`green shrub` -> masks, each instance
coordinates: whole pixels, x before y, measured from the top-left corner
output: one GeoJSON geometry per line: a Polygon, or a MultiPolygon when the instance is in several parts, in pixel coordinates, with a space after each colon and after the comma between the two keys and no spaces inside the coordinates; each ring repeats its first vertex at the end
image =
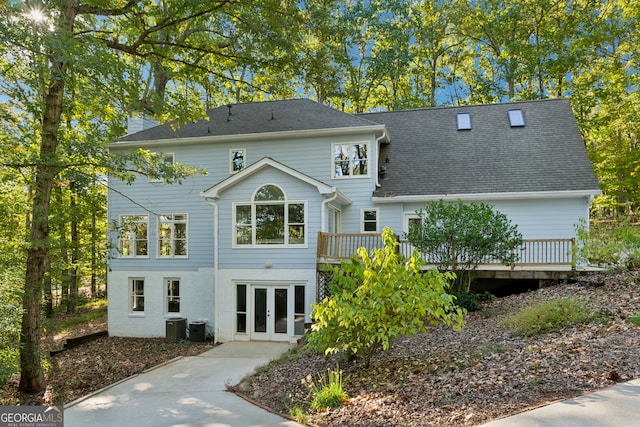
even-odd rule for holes
{"type": "Polygon", "coordinates": [[[481,306],[482,303],[480,297],[476,294],[459,290],[452,293],[456,298],[455,305],[468,311],[469,312],[478,310],[481,306]]]}
{"type": "Polygon", "coordinates": [[[317,411],[321,411],[327,408],[335,408],[340,406],[349,398],[343,388],[344,385],[343,380],[342,370],[337,368],[333,370],[327,369],[327,376],[320,376],[316,382],[310,375],[307,379],[307,383],[310,389],[310,393],[312,398],[311,408],[317,411]]]}
{"type": "Polygon", "coordinates": [[[579,244],[577,254],[579,260],[583,263],[588,263],[629,268],[640,268],[640,229],[632,225],[628,217],[614,217],[609,221],[594,221],[589,228],[583,219],[576,227],[576,230],[579,244]]]}
{"type": "Polygon", "coordinates": [[[565,298],[546,301],[535,305],[524,308],[519,312],[504,319],[502,323],[515,335],[528,336],[536,336],[551,332],[560,330],[571,325],[584,322],[590,319],[591,314],[582,301],[574,298],[565,298]]]}
{"type": "Polygon", "coordinates": [[[395,251],[398,243],[392,230],[386,227],[381,236],[386,248],[373,250],[370,255],[365,248],[358,248],[359,261],[355,256],[350,263],[344,262],[332,272],[331,296],[314,305],[311,316],[314,323],[307,339],[309,348],[329,354],[342,351],[363,357],[365,366],[369,365],[372,356],[378,348],[385,350],[389,348],[392,339],[401,336],[410,336],[427,330],[429,326],[443,323],[458,329],[462,327],[464,309],[455,306],[453,297],[447,293],[451,273],[441,273],[435,270],[422,271],[423,260],[417,255],[407,260],[395,251]]]}
{"type": "Polygon", "coordinates": [[[0,264],[0,385],[2,385],[14,374],[18,372],[19,368],[19,339],[22,315],[21,292],[21,286],[16,284],[15,273],[9,266],[3,270],[0,264]]]}
{"type": "Polygon", "coordinates": [[[509,266],[518,260],[518,249],[522,244],[522,236],[517,227],[505,214],[494,209],[492,205],[480,202],[465,203],[460,199],[454,202],[445,202],[443,199],[426,203],[423,209],[416,211],[420,219],[411,223],[406,238],[418,251],[424,254],[429,264],[435,264],[440,271],[450,271],[455,273],[454,289],[469,292],[476,271],[479,265],[491,260],[498,261],[509,266]]]}
{"type": "Polygon", "coordinates": [[[19,353],[17,348],[0,347],[0,386],[4,385],[9,378],[18,372],[19,362],[19,353]]]}

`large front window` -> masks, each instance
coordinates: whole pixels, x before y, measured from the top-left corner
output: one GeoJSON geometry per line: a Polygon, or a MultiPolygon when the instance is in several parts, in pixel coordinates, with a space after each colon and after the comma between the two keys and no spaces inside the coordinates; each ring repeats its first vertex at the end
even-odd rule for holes
{"type": "Polygon", "coordinates": [[[333,144],[333,177],[337,178],[359,176],[368,176],[369,172],[368,165],[369,160],[368,153],[368,143],[358,143],[356,144],[333,144]]]}
{"type": "Polygon", "coordinates": [[[306,223],[304,202],[287,200],[285,194],[278,186],[269,184],[260,187],[256,192],[251,203],[235,204],[235,244],[239,246],[246,245],[304,245],[306,223]]]}
{"type": "Polygon", "coordinates": [[[120,219],[120,253],[122,257],[127,257],[148,256],[148,215],[123,215],[120,219]]]}
{"type": "Polygon", "coordinates": [[[158,253],[160,257],[170,257],[187,256],[187,214],[167,214],[158,216],[158,253]]]}

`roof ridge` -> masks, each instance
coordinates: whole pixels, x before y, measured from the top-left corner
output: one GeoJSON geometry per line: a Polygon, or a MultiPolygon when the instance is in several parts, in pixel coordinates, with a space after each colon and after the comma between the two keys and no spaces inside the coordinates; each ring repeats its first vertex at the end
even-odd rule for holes
{"type": "Polygon", "coordinates": [[[353,114],[357,116],[381,114],[399,113],[427,111],[455,109],[496,107],[501,106],[523,104],[529,104],[547,102],[566,102],[571,100],[566,97],[559,97],[557,98],[552,98],[528,100],[522,100],[503,102],[497,102],[485,104],[480,103],[476,104],[457,105],[426,107],[419,107],[406,109],[382,111],[376,111],[353,114]]]}

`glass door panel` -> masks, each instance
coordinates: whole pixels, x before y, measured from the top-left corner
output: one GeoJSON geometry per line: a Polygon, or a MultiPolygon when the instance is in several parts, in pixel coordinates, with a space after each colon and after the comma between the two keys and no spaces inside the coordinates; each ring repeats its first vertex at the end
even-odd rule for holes
{"type": "Polygon", "coordinates": [[[288,288],[277,288],[273,290],[275,294],[274,303],[275,304],[274,311],[274,332],[277,334],[287,334],[288,316],[288,288]]]}
{"type": "Polygon", "coordinates": [[[267,326],[268,322],[267,318],[269,312],[267,302],[267,288],[254,288],[254,332],[259,333],[267,333],[267,326]]]}

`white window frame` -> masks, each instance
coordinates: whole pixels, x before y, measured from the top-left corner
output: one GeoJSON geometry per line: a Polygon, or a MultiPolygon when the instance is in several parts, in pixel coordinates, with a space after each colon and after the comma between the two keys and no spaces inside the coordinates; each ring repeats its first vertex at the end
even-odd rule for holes
{"type": "Polygon", "coordinates": [[[189,252],[188,248],[189,240],[189,215],[186,213],[166,213],[164,214],[159,214],[156,219],[157,225],[157,258],[167,259],[174,258],[188,258],[189,252]],[[162,250],[161,228],[162,224],[171,224],[171,234],[170,238],[172,255],[163,255],[162,250]],[[185,233],[184,244],[185,254],[176,255],[175,252],[176,245],[175,228],[175,224],[185,224],[185,233]],[[179,215],[184,217],[184,219],[176,220],[175,217],[179,215]],[[162,217],[173,217],[169,220],[161,220],[162,217]]]}
{"type": "Polygon", "coordinates": [[[181,292],[182,283],[180,277],[166,277],[163,279],[164,283],[165,307],[165,312],[167,316],[172,316],[179,315],[182,309],[181,292]],[[178,281],[178,295],[169,295],[170,283],[178,281]],[[169,311],[169,305],[171,300],[177,300],[178,306],[179,307],[178,311],[169,311]]]}
{"type": "Polygon", "coordinates": [[[421,218],[417,213],[413,212],[411,213],[405,213],[404,218],[403,229],[403,233],[408,233],[409,231],[409,225],[411,221],[412,220],[421,218]]]}
{"type": "Polygon", "coordinates": [[[299,200],[289,199],[283,189],[279,185],[272,183],[264,183],[255,190],[249,202],[234,202],[232,206],[232,248],[278,248],[289,247],[306,248],[308,243],[308,206],[306,200],[299,200]],[[284,204],[284,243],[272,244],[257,243],[256,205],[267,205],[270,204],[284,204]],[[289,205],[297,205],[299,204],[303,205],[304,221],[301,225],[304,227],[304,243],[289,243],[289,205]],[[238,207],[246,207],[251,206],[251,244],[239,244],[237,240],[237,223],[237,211],[238,207]],[[271,185],[279,188],[283,192],[284,200],[275,202],[259,201],[255,200],[256,193],[263,187],[271,185]]]}
{"type": "MultiPolygon", "coordinates": [[[[153,152],[155,153],[150,153],[156,155],[161,155],[163,156],[166,163],[170,163],[172,166],[175,162],[175,153],[157,153],[153,152]]],[[[147,177],[148,182],[151,183],[160,183],[164,182],[164,178],[155,178],[147,177]]]]}
{"type": "Polygon", "coordinates": [[[120,216],[120,226],[125,228],[120,230],[119,237],[119,257],[124,259],[133,258],[149,258],[149,215],[143,214],[124,214],[120,216]],[[125,229],[130,226],[126,225],[130,221],[130,225],[138,224],[146,224],[146,235],[145,237],[147,249],[147,254],[138,255],[138,240],[144,240],[142,239],[137,239],[137,230],[134,228],[130,230],[125,229]],[[132,247],[132,254],[124,255],[124,242],[125,240],[129,242],[130,247],[132,247]],[[141,220],[130,220],[129,219],[136,217],[141,218],[141,220]]]}
{"type": "Polygon", "coordinates": [[[366,141],[359,141],[361,142],[343,143],[333,143],[331,146],[331,173],[332,179],[349,179],[366,178],[370,177],[371,172],[372,160],[371,144],[366,141]],[[349,161],[349,174],[345,175],[338,175],[336,172],[336,157],[335,155],[337,147],[350,147],[359,146],[362,145],[366,147],[366,157],[363,159],[356,159],[352,158],[344,161],[349,161]],[[367,170],[366,174],[360,174],[356,175],[352,174],[354,167],[351,163],[355,160],[365,160],[367,165],[367,170]]]}
{"type": "Polygon", "coordinates": [[[361,219],[360,223],[361,233],[380,233],[380,229],[379,225],[380,219],[380,213],[379,208],[363,208],[360,215],[361,219]],[[365,225],[367,223],[371,223],[374,221],[368,220],[364,217],[366,212],[375,212],[376,217],[375,222],[375,231],[367,231],[365,225]]]}
{"type": "Polygon", "coordinates": [[[247,150],[244,148],[238,148],[234,149],[230,149],[229,152],[229,172],[230,174],[234,174],[239,172],[245,168],[246,168],[247,164],[247,150]],[[243,160],[242,165],[239,169],[235,169],[234,166],[235,166],[234,159],[234,153],[239,153],[237,152],[242,152],[242,154],[243,160]]]}
{"type": "Polygon", "coordinates": [[[129,293],[129,314],[135,316],[143,316],[145,313],[146,298],[145,297],[145,288],[146,282],[144,277],[129,277],[128,281],[129,293]],[[142,294],[137,294],[134,287],[134,283],[140,281],[142,282],[142,294]],[[137,304],[136,298],[142,298],[142,310],[136,310],[135,308],[137,304]]]}

